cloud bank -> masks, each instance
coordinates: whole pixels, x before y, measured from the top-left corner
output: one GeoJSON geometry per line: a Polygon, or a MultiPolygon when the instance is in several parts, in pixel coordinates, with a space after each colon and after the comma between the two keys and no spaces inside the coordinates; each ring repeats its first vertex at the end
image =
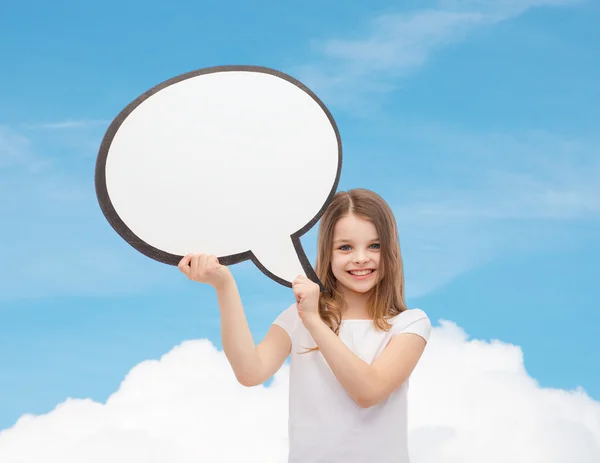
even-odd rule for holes
{"type": "MultiPolygon", "coordinates": [[[[268,387],[245,388],[237,384],[223,353],[206,340],[185,341],[158,360],[145,361],[133,368],[106,403],[98,403],[88,399],[69,399],[47,414],[39,416],[25,415],[12,427],[0,433],[0,460],[4,463],[47,463],[112,462],[116,463],[285,462],[287,455],[287,422],[288,366],[282,368],[268,387]]],[[[434,330],[427,350],[411,379],[409,394],[410,405],[409,438],[413,463],[597,463],[600,459],[600,403],[593,400],[581,389],[570,391],[540,387],[524,368],[522,351],[519,347],[498,341],[470,340],[464,332],[452,322],[443,321],[434,330]]]]}

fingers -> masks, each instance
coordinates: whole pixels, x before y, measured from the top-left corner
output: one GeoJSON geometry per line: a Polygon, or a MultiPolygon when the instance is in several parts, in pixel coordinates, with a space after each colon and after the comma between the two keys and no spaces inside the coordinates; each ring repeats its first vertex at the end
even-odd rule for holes
{"type": "Polygon", "coordinates": [[[292,284],[292,288],[293,288],[299,285],[306,285],[310,287],[315,286],[319,287],[319,285],[318,285],[308,278],[307,276],[303,275],[299,275],[293,280],[292,284]]]}
{"type": "Polygon", "coordinates": [[[293,286],[299,284],[304,283],[308,280],[306,276],[302,275],[298,275],[294,280],[292,283],[293,286]]]}
{"type": "Polygon", "coordinates": [[[183,257],[179,262],[178,267],[182,273],[184,273],[189,279],[196,280],[204,280],[208,274],[217,269],[221,266],[217,257],[212,254],[195,254],[191,253],[183,257]]]}
{"type": "Polygon", "coordinates": [[[183,256],[181,260],[180,260],[178,264],[178,268],[181,269],[186,266],[188,266],[191,259],[191,254],[186,254],[188,255],[183,256]]]}
{"type": "Polygon", "coordinates": [[[187,254],[187,255],[183,257],[180,261],[178,265],[179,270],[187,276],[189,276],[189,275],[191,271],[190,265],[189,265],[192,259],[193,254],[187,254]]]}
{"type": "Polygon", "coordinates": [[[305,297],[305,287],[300,284],[296,283],[293,286],[293,293],[295,298],[297,302],[301,302],[305,297]]]}
{"type": "Polygon", "coordinates": [[[193,277],[197,277],[200,268],[202,268],[202,264],[204,259],[205,259],[205,255],[203,254],[195,254],[192,259],[191,264],[191,272],[193,277]]]}
{"type": "Polygon", "coordinates": [[[187,276],[188,278],[193,279],[197,277],[199,269],[203,267],[202,260],[206,258],[204,254],[195,254],[191,253],[184,256],[180,261],[178,265],[179,270],[187,276]]]}

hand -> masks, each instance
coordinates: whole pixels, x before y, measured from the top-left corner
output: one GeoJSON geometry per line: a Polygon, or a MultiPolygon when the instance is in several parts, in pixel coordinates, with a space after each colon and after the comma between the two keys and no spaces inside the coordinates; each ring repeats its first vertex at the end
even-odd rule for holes
{"type": "Polygon", "coordinates": [[[209,284],[216,288],[222,285],[231,275],[228,267],[221,265],[216,256],[204,254],[188,254],[181,259],[178,265],[180,271],[193,281],[209,284]]]}
{"type": "Polygon", "coordinates": [[[298,313],[301,319],[304,321],[308,319],[320,319],[318,308],[319,308],[320,287],[305,276],[304,275],[300,275],[293,281],[292,286],[298,309],[298,313]]]}

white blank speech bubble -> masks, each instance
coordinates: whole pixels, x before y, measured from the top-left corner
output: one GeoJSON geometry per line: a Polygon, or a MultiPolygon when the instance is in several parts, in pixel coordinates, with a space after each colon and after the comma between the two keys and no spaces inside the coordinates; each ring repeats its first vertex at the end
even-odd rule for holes
{"type": "Polygon", "coordinates": [[[96,165],[95,180],[97,197],[103,213],[116,232],[138,251],[160,262],[175,265],[188,253],[215,254],[223,265],[230,265],[250,259],[268,276],[279,283],[289,287],[297,275],[303,274],[320,283],[301,246],[300,237],[317,223],[334,195],[339,181],[342,159],[341,139],[334,119],[323,103],[304,85],[286,74],[267,68],[252,66],[220,66],[200,70],[177,76],[149,90],[128,105],[112,122],[101,144],[96,165]]]}

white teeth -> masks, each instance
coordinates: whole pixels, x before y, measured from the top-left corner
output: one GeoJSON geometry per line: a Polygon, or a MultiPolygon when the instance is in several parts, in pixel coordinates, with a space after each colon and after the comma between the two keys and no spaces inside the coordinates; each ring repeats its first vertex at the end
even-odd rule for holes
{"type": "Polygon", "coordinates": [[[351,274],[358,276],[363,276],[372,273],[372,270],[364,270],[362,271],[350,271],[351,274]]]}

